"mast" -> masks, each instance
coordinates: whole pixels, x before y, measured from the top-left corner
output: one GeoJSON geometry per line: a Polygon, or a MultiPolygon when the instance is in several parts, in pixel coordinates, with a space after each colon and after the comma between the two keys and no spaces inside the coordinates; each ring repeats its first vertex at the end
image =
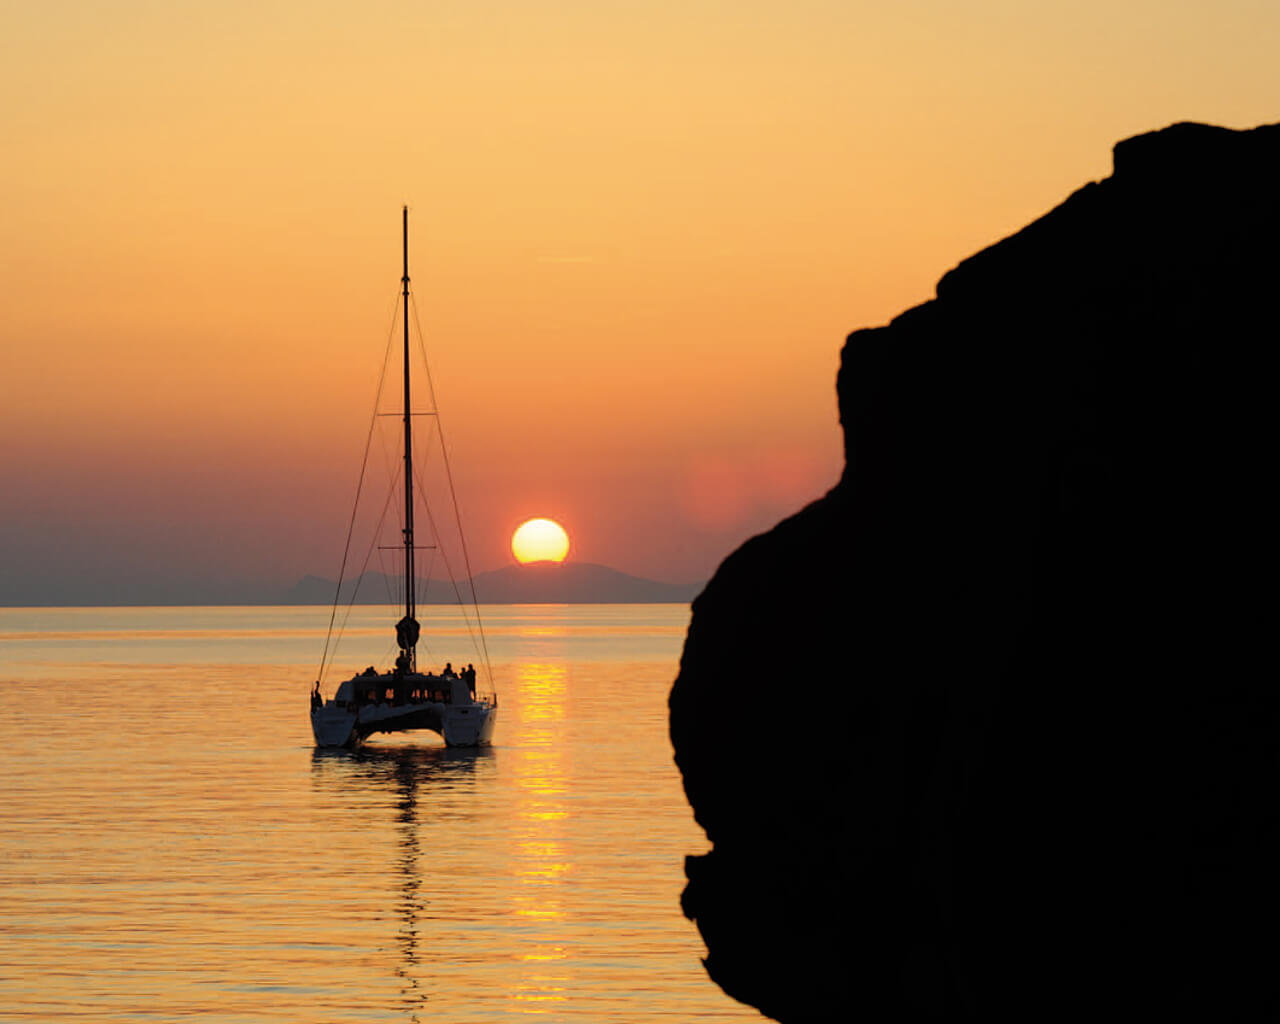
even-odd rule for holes
{"type": "Polygon", "coordinates": [[[412,446],[410,395],[410,361],[408,239],[408,212],[406,204],[402,212],[402,240],[403,262],[402,284],[403,310],[403,410],[404,432],[404,489],[405,509],[403,530],[405,553],[405,616],[396,626],[397,642],[407,659],[406,668],[410,671],[416,670],[416,644],[419,637],[419,624],[416,619],[413,500],[412,446]]]}

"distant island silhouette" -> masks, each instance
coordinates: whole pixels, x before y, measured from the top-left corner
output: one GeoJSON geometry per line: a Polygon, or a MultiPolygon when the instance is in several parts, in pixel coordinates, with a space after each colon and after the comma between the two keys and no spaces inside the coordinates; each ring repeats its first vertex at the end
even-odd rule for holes
{"type": "MultiPolygon", "coordinates": [[[[330,604],[335,598],[336,580],[308,575],[289,588],[247,583],[223,583],[198,579],[182,582],[127,579],[80,581],[73,587],[55,582],[0,580],[0,607],[81,606],[273,605],[330,604]]],[[[671,583],[648,580],[592,563],[570,561],[509,566],[475,575],[475,587],[479,602],[497,604],[528,603],[569,604],[608,603],[688,603],[702,588],[703,582],[671,583]]],[[[348,602],[354,589],[358,604],[396,603],[396,583],[377,572],[370,572],[358,581],[345,581],[341,601],[348,602]]],[[[457,604],[459,591],[468,604],[472,595],[465,579],[456,587],[448,580],[433,579],[424,584],[420,604],[457,604]]]]}
{"type": "Polygon", "coordinates": [[[1185,122],[1117,144],[1112,177],[1085,186],[1031,225],[961,263],[938,282],[937,298],[847,339],[836,386],[847,468],[833,491],[728,556],[696,602],[670,704],[670,730],[687,797],[713,848],[688,860],[683,906],[707,942],[706,970],[727,992],[781,1021],[1270,1020],[1280,1019],[1280,689],[1275,680],[1277,342],[1280,338],[1280,124],[1242,132],[1185,122]]]}
{"type": "MultiPolygon", "coordinates": [[[[664,583],[633,576],[593,563],[567,561],[563,563],[537,563],[510,566],[476,575],[473,581],[477,598],[481,604],[550,603],[688,603],[702,589],[703,583],[664,583]]],[[[336,581],[308,575],[288,592],[283,604],[328,604],[334,600],[336,581]]],[[[365,573],[357,588],[351,583],[344,584],[342,599],[346,603],[354,589],[358,603],[386,603],[396,584],[377,572],[365,573]]],[[[450,580],[429,580],[420,593],[419,604],[456,604],[460,592],[465,602],[470,602],[470,588],[465,580],[456,586],[450,580]]]]}

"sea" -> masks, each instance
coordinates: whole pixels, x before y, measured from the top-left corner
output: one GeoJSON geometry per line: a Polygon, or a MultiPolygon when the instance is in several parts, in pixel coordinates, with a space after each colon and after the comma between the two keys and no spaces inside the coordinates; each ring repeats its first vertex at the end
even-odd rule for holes
{"type": "Polygon", "coordinates": [[[476,664],[482,690],[491,673],[499,707],[494,745],[480,751],[448,750],[429,732],[377,738],[358,752],[316,750],[309,727],[308,696],[325,651],[324,693],[366,665],[388,666],[396,653],[391,611],[356,607],[326,653],[330,610],[316,607],[0,608],[0,696],[7,724],[0,753],[0,1021],[266,1022],[764,1021],[720,991],[702,969],[705,946],[679,907],[684,857],[709,848],[683,795],[667,734],[667,701],[690,611],[683,605],[481,606],[479,622],[455,608],[424,606],[420,666],[476,664]]]}

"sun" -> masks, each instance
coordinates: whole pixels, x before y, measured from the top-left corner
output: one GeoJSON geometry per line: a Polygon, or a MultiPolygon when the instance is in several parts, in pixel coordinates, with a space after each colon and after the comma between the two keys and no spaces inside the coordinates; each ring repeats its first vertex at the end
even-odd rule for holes
{"type": "Polygon", "coordinates": [[[555,521],[544,518],[536,518],[527,521],[519,526],[513,535],[511,543],[512,551],[518,561],[522,564],[537,562],[562,562],[569,552],[569,538],[565,530],[555,521]]]}

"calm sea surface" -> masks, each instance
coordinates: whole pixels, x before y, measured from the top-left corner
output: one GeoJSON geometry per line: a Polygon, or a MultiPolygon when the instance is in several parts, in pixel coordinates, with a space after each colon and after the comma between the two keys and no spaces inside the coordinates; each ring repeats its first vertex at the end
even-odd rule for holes
{"type": "MultiPolygon", "coordinates": [[[[553,1021],[764,1020],[721,993],[699,965],[706,949],[679,910],[683,856],[708,848],[683,798],[666,733],[666,702],[689,614],[684,606],[507,606],[482,609],[500,707],[494,748],[480,752],[446,751],[434,737],[381,739],[357,754],[314,751],[306,702],[323,646],[328,610],[313,608],[0,609],[0,691],[10,724],[0,754],[0,1020],[407,1022],[553,1021]]],[[[386,609],[357,609],[349,623],[324,691],[366,664],[389,665],[395,646],[386,609]]],[[[425,664],[480,662],[470,631],[454,610],[424,608],[425,664]]]]}

